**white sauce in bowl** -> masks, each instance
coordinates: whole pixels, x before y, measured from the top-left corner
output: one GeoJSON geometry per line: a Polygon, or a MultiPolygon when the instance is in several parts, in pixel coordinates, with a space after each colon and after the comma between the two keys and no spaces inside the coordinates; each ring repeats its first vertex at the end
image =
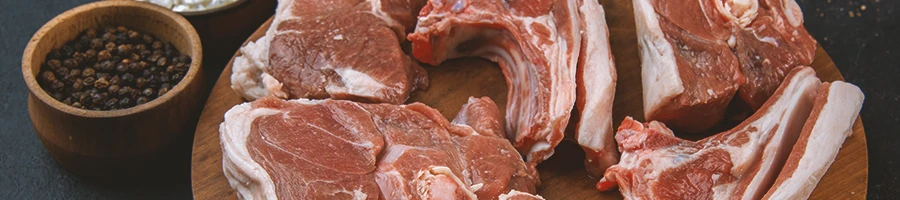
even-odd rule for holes
{"type": "Polygon", "coordinates": [[[142,2],[148,2],[162,6],[171,9],[176,12],[186,12],[203,11],[213,9],[233,3],[237,2],[239,0],[135,0],[142,2]]]}

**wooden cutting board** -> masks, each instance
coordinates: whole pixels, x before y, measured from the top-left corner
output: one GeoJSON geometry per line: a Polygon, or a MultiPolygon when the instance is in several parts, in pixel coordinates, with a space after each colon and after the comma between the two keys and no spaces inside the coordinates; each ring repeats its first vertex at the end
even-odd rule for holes
{"type": "MultiPolygon", "coordinates": [[[[195,133],[192,158],[192,183],[194,198],[199,199],[236,199],[235,191],[230,187],[222,171],[222,158],[218,127],[223,120],[224,113],[233,106],[245,101],[230,88],[231,62],[229,62],[214,87],[205,106],[195,133]]],[[[490,61],[474,58],[465,58],[448,61],[439,66],[426,67],[431,81],[431,87],[426,91],[415,92],[408,102],[422,102],[441,111],[445,117],[452,119],[470,96],[490,96],[502,109],[506,104],[507,86],[499,67],[490,61]]],[[[610,34],[610,39],[618,73],[618,80],[614,105],[614,128],[618,125],[625,116],[632,116],[643,122],[639,56],[631,1],[627,0],[600,0],[606,11],[610,34]]],[[[583,167],[583,152],[574,142],[564,141],[556,149],[555,155],[538,166],[542,183],[538,193],[547,199],[621,199],[619,192],[600,192],[594,189],[597,179],[589,177],[583,167]]],[[[865,199],[867,190],[868,166],[866,143],[862,122],[858,118],[853,128],[854,133],[845,143],[834,163],[819,183],[811,198],[816,199],[865,199]]],[[[842,76],[826,52],[819,46],[812,66],[823,81],[843,80],[842,76]]],[[[269,19],[247,41],[254,41],[264,35],[273,19],[269,19]]]]}

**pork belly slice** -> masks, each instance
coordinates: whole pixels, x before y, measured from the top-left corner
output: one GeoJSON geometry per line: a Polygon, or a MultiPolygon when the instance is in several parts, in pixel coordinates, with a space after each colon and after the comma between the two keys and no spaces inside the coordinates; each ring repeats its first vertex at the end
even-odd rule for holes
{"type": "Polygon", "coordinates": [[[582,4],[579,8],[584,20],[581,20],[582,32],[582,42],[577,69],[576,82],[577,86],[576,99],[576,107],[579,115],[575,131],[575,138],[585,151],[585,167],[591,176],[600,177],[608,167],[618,162],[619,155],[616,147],[612,122],[612,108],[615,92],[617,77],[615,66],[609,43],[609,33],[606,22],[605,13],[602,6],[591,1],[582,4]]]}
{"type": "MultiPolygon", "coordinates": [[[[512,190],[534,193],[539,182],[534,166],[526,164],[510,143],[496,133],[478,133],[468,123],[452,124],[436,110],[418,103],[408,105],[368,104],[339,100],[283,100],[267,96],[253,102],[238,105],[228,111],[219,129],[223,153],[223,170],[231,185],[242,199],[270,199],[275,198],[322,199],[327,198],[352,199],[427,199],[438,198],[463,199],[494,199],[512,190]]],[[[477,112],[467,112],[468,117],[476,122],[498,120],[499,115],[484,115],[477,112]]],[[[487,98],[472,98],[468,107],[484,107],[494,102],[487,98]]]]}
{"type": "Polygon", "coordinates": [[[319,99],[330,98],[399,104],[404,102],[412,91],[426,88],[428,84],[427,73],[401,50],[400,44],[407,30],[412,30],[415,14],[424,5],[424,1],[388,0],[317,1],[311,0],[280,0],[274,20],[265,36],[240,48],[242,55],[235,58],[231,80],[233,89],[247,99],[252,100],[266,96],[273,96],[281,98],[302,98],[319,99]]]}
{"type": "Polygon", "coordinates": [[[791,69],[811,63],[815,52],[815,41],[802,27],[802,12],[793,0],[757,0],[737,1],[691,0],[685,1],[635,0],[634,6],[641,58],[645,119],[663,122],[676,130],[691,133],[706,131],[722,120],[729,103],[736,94],[753,110],[759,109],[774,92],[791,69]]]}
{"type": "Polygon", "coordinates": [[[807,199],[835,159],[845,139],[853,133],[852,128],[864,101],[864,95],[857,86],[840,81],[825,83],[820,86],[812,112],[805,123],[797,143],[795,144],[785,165],[772,187],[762,199],[807,199]]]}
{"type": "Polygon", "coordinates": [[[616,136],[619,148],[622,153],[621,161],[607,170],[605,176],[596,186],[601,190],[609,190],[618,185],[620,191],[626,199],[760,199],[774,181],[790,153],[813,106],[813,101],[820,83],[811,67],[796,68],[788,75],[784,83],[760,110],[735,128],[695,142],[678,138],[662,123],[655,121],[643,124],[630,118],[624,120],[616,136]]]}
{"type": "MultiPolygon", "coordinates": [[[[413,44],[413,54],[418,60],[435,65],[450,59],[469,56],[482,57],[496,62],[500,65],[509,86],[508,103],[506,107],[506,135],[530,163],[539,163],[553,154],[553,148],[561,141],[576,100],[576,74],[580,67],[584,73],[583,77],[596,77],[585,82],[585,93],[598,92],[585,97],[584,105],[579,108],[585,111],[589,121],[600,124],[608,123],[606,108],[611,107],[615,77],[608,45],[607,36],[600,6],[596,1],[567,0],[563,1],[542,1],[536,0],[514,1],[492,0],[430,0],[422,10],[415,32],[407,37],[413,44]]],[[[600,125],[596,127],[586,127],[581,140],[592,150],[605,151],[604,145],[610,143],[602,135],[607,130],[591,130],[607,128],[600,125]]]]}

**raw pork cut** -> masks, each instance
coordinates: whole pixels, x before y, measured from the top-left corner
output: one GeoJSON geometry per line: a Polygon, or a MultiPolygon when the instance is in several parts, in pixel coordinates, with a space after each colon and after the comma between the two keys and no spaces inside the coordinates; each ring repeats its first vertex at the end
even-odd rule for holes
{"type": "Polygon", "coordinates": [[[499,198],[501,200],[545,200],[540,196],[522,192],[514,190],[513,190],[509,192],[510,193],[500,195],[499,198]]]}
{"type": "Polygon", "coordinates": [[[816,41],[803,29],[801,11],[794,0],[686,0],[676,1],[654,0],[633,0],[642,66],[644,113],[646,119],[660,121],[677,130],[688,132],[701,132],[709,129],[723,119],[726,109],[736,93],[751,109],[758,109],[774,92],[789,71],[798,66],[811,64],[814,54],[816,41]]]}
{"type": "MultiPolygon", "coordinates": [[[[430,199],[437,198],[460,199],[495,199],[512,190],[534,193],[539,182],[534,166],[526,164],[508,141],[494,133],[480,133],[467,124],[452,124],[436,110],[418,103],[408,105],[368,104],[339,100],[283,100],[267,97],[233,107],[225,115],[225,120],[219,127],[223,153],[223,169],[230,184],[242,199],[323,199],[327,198],[350,199],[430,199]]],[[[481,125],[500,120],[497,115],[483,115],[483,109],[467,109],[462,111],[468,120],[485,131],[498,131],[481,125]]],[[[468,108],[489,108],[493,102],[487,98],[469,100],[468,108]]]]}
{"type": "Polygon", "coordinates": [[[427,73],[401,50],[400,43],[407,31],[413,28],[415,15],[424,4],[424,0],[279,0],[279,4],[273,21],[265,36],[241,48],[242,55],[235,58],[231,78],[232,88],[245,98],[251,100],[266,96],[275,96],[281,98],[344,99],[369,102],[402,103],[407,99],[411,91],[428,87],[427,73]]]}
{"type": "Polygon", "coordinates": [[[766,194],[763,199],[807,199],[819,181],[834,161],[845,139],[853,133],[852,128],[863,102],[864,96],[858,87],[848,83],[838,81],[831,83],[824,83],[820,88],[812,111],[803,128],[799,138],[778,177],[772,187],[766,194]]]}
{"type": "Polygon", "coordinates": [[[794,70],[788,75],[784,83],[763,106],[760,110],[735,128],[695,142],[678,138],[664,125],[656,121],[644,124],[627,117],[620,126],[616,138],[622,155],[620,163],[609,168],[604,177],[597,185],[599,190],[608,190],[618,185],[621,192],[626,199],[760,199],[774,181],[798,137],[811,109],[820,82],[811,68],[803,67],[794,70]]]}
{"type": "Polygon", "coordinates": [[[415,32],[407,37],[413,44],[413,54],[418,60],[431,64],[437,64],[449,59],[468,56],[482,57],[497,62],[501,67],[509,86],[508,103],[506,109],[506,126],[507,136],[521,153],[526,155],[529,162],[538,163],[552,155],[554,147],[563,139],[563,134],[576,101],[576,84],[582,83],[582,92],[577,93],[584,98],[578,107],[585,118],[580,129],[578,139],[590,152],[598,167],[615,161],[615,153],[605,146],[611,144],[611,107],[615,84],[615,73],[609,49],[607,29],[602,9],[596,1],[568,0],[545,1],[540,0],[507,1],[503,0],[430,0],[422,10],[415,32]]]}

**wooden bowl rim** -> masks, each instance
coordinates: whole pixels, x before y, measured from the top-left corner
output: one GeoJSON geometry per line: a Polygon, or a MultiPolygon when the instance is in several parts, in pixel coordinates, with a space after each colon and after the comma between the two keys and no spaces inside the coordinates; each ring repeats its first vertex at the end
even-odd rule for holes
{"type": "Polygon", "coordinates": [[[176,95],[182,92],[195,77],[200,69],[202,61],[202,48],[200,39],[198,34],[192,25],[181,15],[163,7],[148,3],[133,1],[98,1],[76,7],[61,14],[50,20],[37,31],[27,45],[23,54],[22,65],[22,69],[25,81],[31,93],[43,102],[60,111],[77,116],[95,118],[117,117],[129,115],[146,111],[156,107],[165,102],[169,101],[176,95]],[[58,24],[67,20],[81,20],[73,17],[81,13],[90,12],[102,8],[108,8],[111,7],[129,7],[148,10],[175,21],[180,28],[188,32],[181,37],[187,37],[188,44],[192,46],[190,54],[192,61],[188,71],[185,76],[174,88],[162,96],[140,105],[124,109],[101,111],[87,110],[73,107],[65,104],[50,96],[38,83],[32,71],[33,66],[31,62],[34,56],[47,56],[45,55],[33,55],[38,43],[43,40],[45,35],[58,24]]]}

